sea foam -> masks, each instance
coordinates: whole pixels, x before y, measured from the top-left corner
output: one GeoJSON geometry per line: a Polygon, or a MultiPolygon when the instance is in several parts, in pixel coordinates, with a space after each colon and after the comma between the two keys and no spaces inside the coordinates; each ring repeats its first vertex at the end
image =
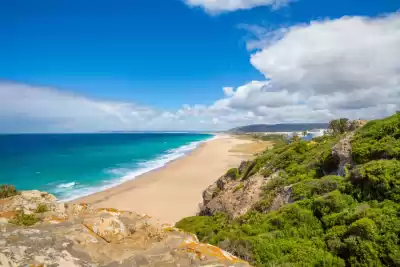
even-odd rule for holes
{"type": "Polygon", "coordinates": [[[57,186],[57,191],[60,201],[65,202],[69,201],[111,188],[119,185],[127,181],[133,180],[137,177],[146,173],[163,167],[170,162],[182,157],[186,155],[198,147],[202,143],[218,138],[216,135],[212,137],[201,141],[192,142],[177,148],[168,150],[166,154],[160,156],[152,160],[138,163],[134,169],[122,168],[114,168],[106,170],[107,173],[118,177],[113,179],[101,181],[98,185],[92,186],[87,186],[73,182],[69,183],[63,183],[57,186]]]}
{"type": "Polygon", "coordinates": [[[75,186],[76,184],[76,182],[71,182],[67,183],[64,183],[57,185],[57,188],[70,188],[75,186]]]}

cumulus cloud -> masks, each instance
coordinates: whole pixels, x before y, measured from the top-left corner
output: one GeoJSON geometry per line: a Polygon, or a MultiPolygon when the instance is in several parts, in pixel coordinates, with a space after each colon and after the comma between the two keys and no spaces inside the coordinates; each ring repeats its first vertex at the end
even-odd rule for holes
{"type": "Polygon", "coordinates": [[[255,7],[264,6],[272,6],[273,8],[277,8],[287,4],[291,0],[184,0],[190,6],[196,7],[200,7],[211,13],[229,12],[244,9],[250,9],[255,7]]]}
{"type": "Polygon", "coordinates": [[[310,23],[271,31],[263,30],[259,27],[250,27],[251,31],[256,31],[257,40],[250,40],[251,49],[258,48],[251,57],[251,64],[265,75],[266,81],[253,81],[230,91],[229,95],[225,93],[227,97],[216,102],[219,109],[248,110],[261,117],[264,122],[323,121],[340,116],[344,116],[352,118],[376,118],[392,114],[400,109],[400,40],[400,14],[396,13],[387,16],[374,18],[358,17],[345,17],[333,20],[314,21],[310,23]]]}
{"type": "Polygon", "coordinates": [[[233,96],[234,94],[234,88],[232,87],[225,87],[223,88],[224,94],[228,97],[233,96]]]}
{"type": "Polygon", "coordinates": [[[266,77],[263,81],[252,81],[240,86],[222,88],[224,97],[208,105],[184,105],[176,110],[160,110],[127,102],[106,101],[82,96],[55,89],[12,83],[0,83],[0,132],[26,131],[49,132],[131,130],[222,130],[245,124],[295,122],[325,122],[333,118],[342,117],[370,119],[383,117],[395,113],[400,107],[400,14],[396,13],[387,16],[374,18],[358,17],[345,17],[332,20],[314,21],[309,23],[271,31],[254,28],[257,32],[257,40],[250,40],[252,49],[256,49],[251,56],[250,63],[266,77]]]}
{"type": "Polygon", "coordinates": [[[251,56],[251,63],[277,86],[292,91],[310,91],[310,93],[318,93],[331,94],[335,92],[345,92],[376,87],[377,88],[386,88],[398,86],[400,82],[399,62],[397,59],[400,54],[400,14],[396,14],[389,16],[375,19],[360,17],[344,17],[340,19],[312,22],[307,25],[294,26],[288,29],[281,39],[251,56]]]}

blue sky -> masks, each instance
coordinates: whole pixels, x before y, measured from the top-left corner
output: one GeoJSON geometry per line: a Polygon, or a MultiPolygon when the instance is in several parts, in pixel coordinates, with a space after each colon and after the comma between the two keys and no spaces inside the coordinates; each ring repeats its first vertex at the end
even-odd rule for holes
{"type": "MultiPolygon", "coordinates": [[[[4,1],[0,10],[0,73],[2,96],[17,107],[32,104],[32,110],[24,109],[13,114],[11,110],[0,109],[0,131],[88,131],[105,130],[98,126],[88,128],[82,127],[85,123],[73,124],[77,119],[67,110],[55,112],[55,116],[49,119],[47,115],[39,116],[59,106],[51,96],[45,101],[45,95],[34,93],[22,101],[18,97],[23,92],[13,87],[42,92],[52,87],[50,94],[71,96],[107,105],[107,120],[113,120],[106,129],[134,129],[137,124],[128,117],[135,113],[138,106],[140,110],[150,110],[155,118],[163,114],[175,120],[169,124],[161,124],[156,121],[151,125],[142,125],[145,129],[222,128],[255,122],[272,123],[287,121],[324,121],[334,116],[352,114],[365,114],[362,109],[357,113],[330,108],[331,103],[326,103],[325,108],[308,105],[309,113],[303,117],[291,116],[292,112],[318,95],[315,82],[300,91],[292,89],[282,81],[274,82],[272,74],[283,66],[264,66],[271,58],[269,51],[284,44],[285,38],[294,36],[297,31],[307,39],[307,31],[315,27],[310,21],[318,22],[327,27],[345,16],[363,21],[366,35],[371,30],[381,40],[385,39],[366,20],[374,20],[382,32],[389,31],[388,36],[397,36],[399,31],[397,11],[400,7],[397,0],[340,0],[332,1],[304,0],[290,1],[277,8],[278,0],[259,1],[261,6],[251,4],[252,0],[241,0],[242,6],[229,8],[226,0],[215,0],[219,7],[207,5],[205,0],[122,0],[118,1],[102,0],[69,1],[37,0],[4,1]],[[246,90],[246,85],[259,81],[262,87],[257,89],[265,101],[253,109],[236,104],[246,90]],[[264,115],[278,106],[289,110],[273,110],[280,116],[269,117],[264,115]],[[278,97],[293,98],[292,103],[281,103],[278,97]],[[44,101],[50,106],[41,110],[37,101],[44,101]],[[257,52],[263,63],[251,61],[257,52]],[[233,87],[232,92],[224,94],[223,87],[233,87]],[[217,105],[225,105],[219,113],[215,111],[217,105]],[[20,123],[9,123],[17,118],[20,123]],[[227,118],[227,108],[230,113],[231,118],[227,118]],[[265,103],[272,99],[274,103],[265,103]],[[288,116],[281,116],[286,111],[288,116]]],[[[367,117],[383,116],[397,108],[396,103],[386,101],[367,117]]],[[[391,63],[388,73],[380,73],[390,80],[396,80],[399,76],[391,77],[398,66],[391,63]]],[[[384,83],[374,85],[379,91],[388,90],[397,97],[398,93],[384,83]]],[[[334,29],[332,35],[339,43],[323,55],[334,50],[346,41],[345,37],[337,37],[334,29]]],[[[345,55],[341,52],[330,56],[324,66],[328,67],[336,59],[345,55]]],[[[284,73],[294,78],[305,65],[296,61],[295,73],[284,73]]],[[[296,81],[300,84],[306,84],[315,78],[306,77],[296,81]]],[[[104,114],[97,117],[91,109],[89,117],[105,120],[104,114]]],[[[389,44],[383,43],[391,48],[399,42],[395,37],[389,44]]],[[[380,63],[373,54],[368,63],[380,63]]],[[[273,62],[286,62],[283,54],[273,62]]],[[[354,82],[350,87],[356,90],[360,83],[354,82]]],[[[338,99],[346,97],[337,92],[333,92],[338,99]]],[[[371,53],[372,40],[365,50],[371,53]]],[[[333,79],[332,83],[344,83],[333,79]]],[[[281,79],[280,72],[274,76],[281,79]]],[[[314,48],[319,51],[317,41],[314,48]]],[[[389,85],[397,88],[397,83],[389,85]]],[[[303,55],[310,52],[300,51],[303,55]]]]}

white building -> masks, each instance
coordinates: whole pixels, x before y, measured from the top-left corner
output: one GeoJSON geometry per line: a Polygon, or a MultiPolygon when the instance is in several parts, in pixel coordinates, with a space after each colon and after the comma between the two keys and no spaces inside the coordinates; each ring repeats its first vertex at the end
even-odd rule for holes
{"type": "Polygon", "coordinates": [[[305,137],[306,140],[312,140],[314,138],[324,136],[326,132],[326,129],[312,129],[314,130],[307,131],[307,135],[305,137]]]}

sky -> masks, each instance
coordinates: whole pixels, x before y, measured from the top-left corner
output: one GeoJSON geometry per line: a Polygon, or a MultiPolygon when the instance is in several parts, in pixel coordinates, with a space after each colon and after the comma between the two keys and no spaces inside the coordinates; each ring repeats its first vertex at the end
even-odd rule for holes
{"type": "Polygon", "coordinates": [[[241,125],[265,123],[324,122],[340,117],[373,119],[391,115],[400,109],[400,2],[396,0],[196,0],[56,0],[16,0],[2,3],[0,14],[0,133],[129,131],[164,130],[224,130],[241,125]]]}

